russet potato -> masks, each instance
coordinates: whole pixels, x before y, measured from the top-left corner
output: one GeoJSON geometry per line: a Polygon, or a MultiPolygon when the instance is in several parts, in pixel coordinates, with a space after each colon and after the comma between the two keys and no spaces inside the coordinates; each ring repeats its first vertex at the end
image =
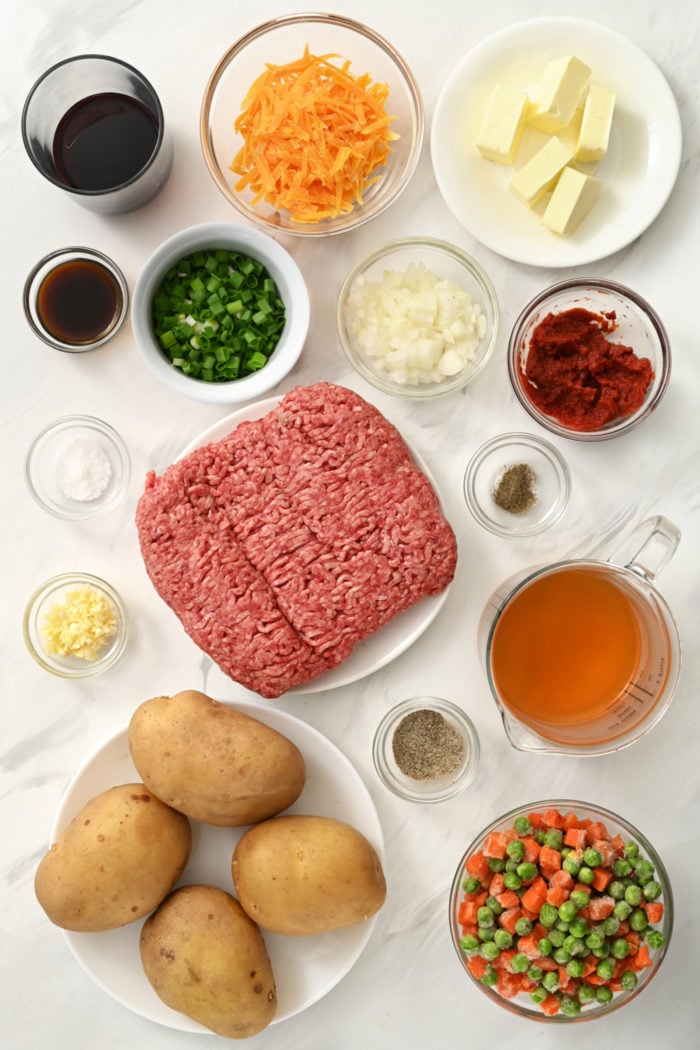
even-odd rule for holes
{"type": "Polygon", "coordinates": [[[349,824],[331,818],[307,815],[285,815],[262,822],[247,830],[236,845],[232,860],[232,875],[238,899],[245,912],[264,929],[283,935],[302,936],[345,927],[364,922],[380,909],[386,897],[386,885],[381,863],[373,847],[361,833],[349,824]]]}
{"type": "Polygon", "coordinates": [[[267,818],[289,807],[300,795],[305,783],[306,773],[303,757],[297,747],[283,735],[258,720],[215,701],[198,691],[188,690],[173,695],[154,698],[140,704],[131,718],[128,735],[132,759],[139,775],[154,793],[169,805],[196,820],[219,826],[244,826],[267,818]]]}
{"type": "Polygon", "coordinates": [[[141,918],[153,910],[170,891],[184,870],[191,849],[191,828],[187,818],[162,802],[140,782],[115,786],[91,799],[76,816],[41,860],[35,875],[35,895],[51,921],[62,928],[74,931],[95,932],[123,926],[141,918]]]}
{"type": "Polygon", "coordinates": [[[273,1019],[276,1008],[276,989],[270,962],[261,932],[231,894],[209,885],[187,885],[172,892],[143,926],[140,941],[141,959],[146,976],[160,998],[169,1006],[222,1036],[230,1038],[247,1038],[263,1030],[273,1019]]]}

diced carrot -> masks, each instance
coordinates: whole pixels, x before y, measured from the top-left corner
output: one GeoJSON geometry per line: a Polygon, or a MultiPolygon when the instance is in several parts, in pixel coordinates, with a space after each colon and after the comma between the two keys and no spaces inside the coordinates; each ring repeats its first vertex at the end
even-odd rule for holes
{"type": "Polygon", "coordinates": [[[488,879],[490,882],[491,872],[487,860],[482,851],[477,851],[468,858],[466,862],[466,870],[469,875],[483,882],[488,879]]]}
{"type": "Polygon", "coordinates": [[[254,193],[253,204],[263,199],[277,209],[288,211],[294,221],[311,223],[351,211],[356,202],[362,202],[363,191],[380,177],[376,173],[386,162],[397,135],[388,128],[392,119],[384,107],[389,93],[388,85],[374,82],[368,73],[357,76],[351,73],[348,59],[334,66],[331,55],[318,56],[311,54],[307,45],[301,58],[283,65],[267,64],[264,71],[249,88],[234,126],[244,142],[231,164],[231,170],[240,177],[235,185],[239,191],[248,187],[254,193]]]}
{"type": "Polygon", "coordinates": [[[587,835],[586,831],[578,826],[574,827],[569,826],[566,831],[564,838],[564,844],[571,847],[583,849],[585,847],[587,835]]]}
{"type": "Polygon", "coordinates": [[[663,916],[664,910],[663,902],[659,901],[647,901],[643,906],[650,924],[656,924],[660,922],[663,916]]]}
{"type": "Polygon", "coordinates": [[[602,839],[597,839],[591,843],[592,848],[596,849],[601,854],[602,860],[602,864],[605,866],[611,866],[616,856],[614,848],[609,841],[602,839]]]}
{"type": "Polygon", "coordinates": [[[487,960],[478,955],[474,955],[467,960],[466,964],[467,968],[474,977],[479,980],[483,977],[489,964],[487,960]]]}
{"type": "Polygon", "coordinates": [[[543,824],[551,828],[559,829],[563,829],[564,825],[564,819],[562,815],[558,810],[553,808],[546,811],[545,812],[542,817],[543,824]]]}
{"type": "Polygon", "coordinates": [[[521,916],[521,910],[519,906],[504,910],[498,917],[498,924],[504,929],[513,934],[515,933],[515,925],[517,921],[521,916]]]}
{"type": "Polygon", "coordinates": [[[641,937],[638,932],[633,930],[629,930],[625,935],[625,939],[630,945],[632,949],[636,948],[640,945],[641,941],[641,937]]]}
{"type": "Polygon", "coordinates": [[[633,969],[638,970],[652,966],[652,961],[648,947],[644,942],[639,947],[634,957],[633,964],[633,969]]]}
{"type": "Polygon", "coordinates": [[[621,835],[617,834],[612,836],[610,840],[612,846],[615,851],[616,856],[620,856],[624,850],[624,840],[621,835]]]}
{"type": "Polygon", "coordinates": [[[538,860],[541,848],[540,845],[533,836],[523,836],[521,839],[525,848],[525,852],[523,857],[523,861],[533,863],[538,860]]]}
{"type": "Polygon", "coordinates": [[[599,960],[595,955],[591,954],[582,960],[584,966],[582,977],[586,977],[596,971],[599,960]]]}
{"type": "Polygon", "coordinates": [[[561,887],[555,887],[548,888],[546,895],[546,902],[556,907],[558,907],[568,899],[568,892],[561,887]]]}
{"type": "Polygon", "coordinates": [[[473,924],[477,924],[477,914],[479,906],[474,900],[465,900],[461,901],[458,911],[458,922],[460,925],[473,924]]]}
{"type": "Polygon", "coordinates": [[[601,867],[596,867],[594,870],[594,876],[591,884],[595,890],[602,893],[607,887],[612,880],[613,874],[611,870],[601,867]]]}
{"type": "Polygon", "coordinates": [[[512,974],[499,968],[498,975],[498,980],[495,987],[499,994],[506,999],[513,999],[522,989],[520,975],[512,974]]]}
{"type": "Polygon", "coordinates": [[[536,812],[528,813],[528,818],[533,828],[536,829],[542,825],[543,819],[541,814],[536,812]]]}
{"type": "Polygon", "coordinates": [[[460,928],[462,936],[469,935],[478,936],[479,926],[475,923],[467,923],[465,924],[461,924],[460,928]]]}
{"type": "Polygon", "coordinates": [[[588,906],[587,906],[591,923],[598,923],[603,921],[612,914],[614,907],[614,898],[608,896],[592,897],[588,906]]]}
{"type": "Polygon", "coordinates": [[[587,834],[588,842],[592,844],[597,839],[603,839],[608,840],[610,837],[606,826],[601,822],[591,822],[587,829],[587,834]]]}
{"type": "Polygon", "coordinates": [[[505,909],[519,908],[520,899],[515,891],[511,890],[507,890],[496,896],[496,899],[501,906],[505,909]]]}
{"type": "Polygon", "coordinates": [[[540,1010],[547,1016],[553,1016],[557,1014],[560,1008],[560,1003],[558,998],[550,992],[540,1005],[540,1010]]]}
{"type": "Polygon", "coordinates": [[[547,845],[543,845],[540,850],[539,857],[539,865],[542,875],[547,879],[551,877],[553,873],[561,869],[562,856],[559,851],[547,845]]]}
{"type": "Polygon", "coordinates": [[[547,897],[547,884],[541,876],[538,876],[523,894],[521,898],[521,902],[522,906],[530,911],[538,914],[547,897]]]}
{"type": "Polygon", "coordinates": [[[518,950],[523,953],[529,958],[534,960],[539,958],[540,954],[538,946],[538,940],[533,933],[519,937],[517,944],[518,950]]]}
{"type": "Polygon", "coordinates": [[[496,873],[491,880],[488,889],[489,895],[498,898],[498,896],[504,892],[505,887],[502,873],[496,873]]]}
{"type": "Polygon", "coordinates": [[[591,894],[591,886],[587,884],[576,882],[573,887],[572,892],[574,891],[586,892],[590,898],[591,894]]]}
{"type": "Polygon", "coordinates": [[[521,906],[521,912],[522,916],[530,920],[534,923],[538,919],[539,915],[539,910],[535,911],[529,909],[521,906]]]}
{"type": "Polygon", "coordinates": [[[574,880],[571,874],[563,869],[561,868],[553,872],[553,873],[549,879],[549,887],[560,887],[570,892],[573,888],[574,884],[574,880]]]}
{"type": "MultiPolygon", "coordinates": [[[[579,817],[572,810],[563,815],[563,828],[566,830],[580,830],[582,827],[579,817]]],[[[566,843],[569,844],[574,845],[574,843],[566,843]]]]}
{"type": "Polygon", "coordinates": [[[515,947],[510,949],[503,949],[497,957],[496,965],[499,970],[504,970],[505,972],[512,973],[512,960],[517,953],[515,947]]]}
{"type": "Polygon", "coordinates": [[[483,849],[484,857],[491,858],[503,859],[506,854],[507,838],[505,834],[500,832],[492,832],[485,838],[483,849]]]}

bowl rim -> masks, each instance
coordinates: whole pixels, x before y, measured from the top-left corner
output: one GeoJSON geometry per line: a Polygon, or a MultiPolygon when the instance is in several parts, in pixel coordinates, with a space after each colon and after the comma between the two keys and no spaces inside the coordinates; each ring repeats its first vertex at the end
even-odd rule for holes
{"type": "Polygon", "coordinates": [[[639,425],[651,414],[663,397],[670,380],[672,362],[670,342],[666,328],[657,312],[645,298],[629,287],[621,283],[601,278],[574,278],[565,279],[549,286],[532,298],[519,313],[512,326],[507,349],[507,361],[510,383],[518,401],[533,420],[557,436],[573,440],[588,442],[610,439],[632,430],[639,425]],[[591,431],[578,431],[566,427],[537,408],[526,395],[520,377],[518,365],[519,347],[523,330],[531,314],[551,298],[565,291],[576,289],[583,291],[587,289],[609,292],[627,300],[647,318],[658,339],[661,362],[660,377],[655,389],[634,414],[615,421],[603,428],[591,431]]]}
{"type": "Polygon", "coordinates": [[[550,442],[538,435],[516,431],[497,435],[483,443],[471,457],[466,467],[463,482],[463,491],[468,508],[477,522],[493,534],[509,538],[515,538],[532,536],[547,530],[560,520],[567,508],[570,498],[572,486],[572,474],[567,462],[562,453],[550,442]],[[474,490],[476,475],[486,456],[493,451],[513,444],[527,445],[536,448],[553,466],[559,485],[559,495],[557,501],[543,518],[519,529],[517,515],[513,515],[515,528],[509,528],[500,525],[483,510],[474,490]]]}
{"type": "Polygon", "coordinates": [[[35,589],[27,601],[22,618],[22,630],[26,648],[40,667],[59,677],[67,679],[82,679],[97,676],[113,666],[122,655],[127,642],[129,631],[127,610],[120,594],[107,580],[90,573],[77,571],[61,573],[46,580],[35,589]],[[36,606],[54,590],[58,590],[73,584],[85,584],[103,592],[112,601],[117,613],[117,628],[114,643],[109,648],[103,657],[90,662],[86,661],[85,666],[74,670],[52,662],[50,656],[44,654],[33,642],[30,624],[36,606]]]}
{"type": "Polygon", "coordinates": [[[293,368],[300,356],[308,334],[310,323],[310,296],[302,271],[290,253],[269,234],[262,230],[230,220],[193,224],[176,232],[159,244],[143,264],[134,287],[131,321],[136,343],[142,356],[155,376],[176,392],[188,398],[212,404],[231,405],[253,400],[277,386],[293,368]],[[275,280],[291,321],[282,334],[273,354],[265,367],[250,376],[218,383],[210,383],[184,374],[169,364],[157,344],[150,327],[150,301],[167,267],[184,253],[191,253],[203,247],[223,247],[249,254],[265,265],[275,280]],[[281,344],[282,352],[273,360],[281,344]]]}
{"type": "Polygon", "coordinates": [[[500,325],[500,308],[494,284],[485,269],[477,259],[460,246],[448,240],[428,235],[412,235],[392,239],[376,246],[356,261],[346,276],[338,294],[336,312],[336,327],[341,347],[348,361],[359,374],[378,390],[410,400],[428,400],[454,393],[468,385],[481,373],[493,355],[500,325]],[[425,249],[447,256],[469,272],[483,294],[484,302],[479,304],[490,321],[489,330],[484,338],[484,347],[479,360],[470,370],[466,370],[439,386],[430,383],[400,386],[385,380],[373,370],[353,348],[345,323],[345,305],[354,282],[372,265],[394,252],[412,249],[425,249]]]}
{"type": "Polygon", "coordinates": [[[125,277],[119,266],[106,254],[96,249],[80,245],[73,245],[56,249],[43,256],[32,268],[25,281],[22,296],[22,300],[25,317],[34,334],[43,342],[54,349],[67,353],[84,353],[98,349],[114,338],[122,328],[129,312],[130,304],[129,288],[125,277]],[[121,295],[121,305],[119,313],[110,329],[98,339],[82,344],[70,344],[55,338],[34,316],[32,308],[36,301],[39,289],[48,275],[60,266],[63,256],[68,261],[75,259],[85,259],[96,263],[109,271],[116,281],[121,295]],[[38,288],[34,285],[40,274],[54,260],[56,264],[48,269],[38,288]]]}
{"type": "Polygon", "coordinates": [[[512,1013],[536,1022],[563,1025],[597,1019],[621,1008],[642,992],[659,970],[670,944],[674,923],[674,901],[671,881],[663,859],[646,835],[627,819],[600,804],[567,798],[552,798],[524,803],[505,812],[494,819],[476,835],[461,856],[452,879],[449,896],[448,915],[450,938],[462,968],[472,983],[498,1005],[512,1013]],[[647,857],[653,862],[656,874],[662,885],[664,908],[664,943],[656,951],[646,979],[629,992],[622,992],[607,1003],[601,1004],[593,1011],[582,1010],[581,1014],[571,1017],[560,1013],[550,1016],[526,1008],[515,999],[506,999],[474,977],[466,966],[457,931],[456,912],[459,902],[466,860],[479,846],[488,834],[506,824],[510,824],[518,816],[551,808],[575,811],[579,809],[591,811],[604,820],[618,825],[641,846],[647,857]]]}
{"type": "Polygon", "coordinates": [[[131,460],[126,444],[117,430],[110,424],[98,417],[85,414],[70,414],[55,418],[44,425],[36,434],[28,447],[24,457],[23,470],[26,484],[31,496],[40,507],[55,517],[65,520],[86,520],[100,516],[115,508],[125,496],[131,479],[131,460]],[[108,440],[117,453],[121,470],[121,475],[110,496],[104,500],[100,498],[85,505],[82,510],[79,505],[74,512],[66,511],[44,498],[34,483],[32,476],[32,464],[41,442],[55,430],[65,430],[72,426],[81,426],[96,430],[108,440]]]}
{"type": "Polygon", "coordinates": [[[375,770],[381,782],[395,795],[403,800],[429,804],[447,800],[462,792],[473,780],[476,774],[480,757],[480,745],[478,733],[472,721],[465,711],[452,701],[440,697],[425,695],[417,695],[399,702],[387,711],[378,724],[373,737],[372,752],[375,770]],[[435,788],[420,789],[421,781],[416,781],[415,789],[399,781],[385,756],[385,751],[391,740],[390,735],[403,716],[422,709],[437,711],[458,725],[468,747],[463,765],[453,781],[435,788]]]}
{"type": "Polygon", "coordinates": [[[313,12],[296,12],[275,17],[257,25],[236,40],[221,57],[207,80],[201,105],[199,121],[200,143],[207,168],[216,186],[225,198],[241,214],[263,228],[276,230],[286,235],[303,238],[338,235],[356,229],[381,214],[394,203],[409,183],[418,165],[425,135],[425,111],[419,84],[404,58],[382,34],[356,19],[335,13],[313,12]],[[228,65],[248,44],[277,29],[309,22],[336,26],[363,36],[378,46],[390,59],[399,71],[411,100],[412,115],[415,125],[415,143],[401,181],[378,206],[366,212],[361,208],[354,208],[347,216],[347,221],[336,228],[322,225],[325,220],[315,224],[294,224],[278,226],[262,217],[254,208],[245,206],[237,195],[233,195],[220,178],[209,127],[209,116],[214,93],[228,65]]]}

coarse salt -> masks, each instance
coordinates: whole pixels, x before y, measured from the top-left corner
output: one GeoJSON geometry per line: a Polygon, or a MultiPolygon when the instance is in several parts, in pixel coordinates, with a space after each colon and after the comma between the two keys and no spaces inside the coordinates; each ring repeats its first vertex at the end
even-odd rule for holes
{"type": "Polygon", "coordinates": [[[97,499],[106,491],[112,476],[112,465],[106,452],[99,442],[84,438],[77,438],[68,445],[60,456],[57,467],[58,482],[63,495],[68,499],[85,502],[97,499]]]}

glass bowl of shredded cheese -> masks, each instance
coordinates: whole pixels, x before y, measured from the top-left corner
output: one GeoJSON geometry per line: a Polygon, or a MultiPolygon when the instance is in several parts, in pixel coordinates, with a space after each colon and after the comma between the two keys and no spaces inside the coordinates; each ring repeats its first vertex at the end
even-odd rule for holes
{"type": "Polygon", "coordinates": [[[70,520],[83,520],[99,516],[113,509],[123,498],[130,482],[130,458],[123,439],[109,424],[95,417],[84,415],[59,417],[43,427],[30,444],[25,459],[24,469],[26,482],[31,495],[44,510],[57,517],[70,520]]]}
{"type": "Polygon", "coordinates": [[[200,116],[200,137],[205,160],[214,182],[229,202],[248,219],[268,229],[308,237],[336,234],[355,228],[384,211],[405,188],[417,165],[424,133],[423,106],[419,88],[408,66],[388,41],[365,25],[344,16],[321,13],[298,13],[276,18],[254,27],[227,50],[215,67],[206,86],[200,116]]]}
{"type": "Polygon", "coordinates": [[[422,237],[397,239],[377,247],[355,265],[344,282],[338,299],[337,320],[340,343],[350,363],[363,378],[385,393],[416,399],[444,396],[468,385],[482,371],[493,351],[498,330],[499,310],[496,294],[490,278],[476,260],[450,242],[422,237]]]}
{"type": "Polygon", "coordinates": [[[67,573],[56,576],[42,584],[31,597],[26,608],[23,621],[24,640],[30,653],[42,668],[63,678],[86,678],[101,674],[116,663],[124,651],[127,638],[127,613],[121,597],[109,583],[93,575],[82,573],[67,573]]]}

